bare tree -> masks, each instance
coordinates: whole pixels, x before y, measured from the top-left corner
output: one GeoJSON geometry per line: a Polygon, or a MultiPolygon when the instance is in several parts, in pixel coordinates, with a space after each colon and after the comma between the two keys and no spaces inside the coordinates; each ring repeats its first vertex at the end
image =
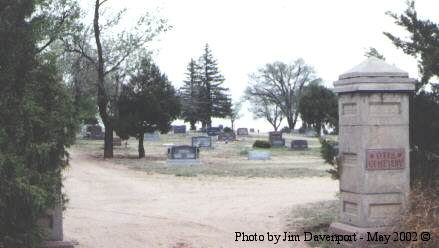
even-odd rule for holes
{"type": "Polygon", "coordinates": [[[290,64],[286,64],[282,62],[276,62],[266,65],[250,76],[250,82],[245,94],[260,100],[266,101],[281,111],[287,122],[290,129],[294,129],[299,114],[297,110],[298,108],[298,102],[304,86],[317,79],[313,68],[305,63],[302,59],[299,59],[290,64]]]}
{"type": "Polygon", "coordinates": [[[270,123],[273,127],[274,131],[277,131],[284,117],[282,112],[280,108],[276,104],[272,103],[269,99],[263,96],[249,94],[248,89],[245,94],[245,99],[249,101],[250,105],[249,111],[253,113],[254,118],[263,118],[270,123]]]}
{"type": "Polygon", "coordinates": [[[231,125],[232,130],[234,130],[234,125],[236,121],[237,120],[241,118],[242,116],[240,112],[242,107],[242,101],[238,101],[233,103],[232,104],[230,115],[231,125]]]}
{"type": "Polygon", "coordinates": [[[164,19],[156,18],[147,13],[139,19],[133,30],[129,30],[125,29],[121,32],[117,27],[126,10],[121,10],[115,16],[103,19],[103,5],[111,0],[96,0],[94,7],[94,15],[92,27],[85,25],[83,34],[75,34],[69,37],[63,39],[67,51],[78,53],[95,65],[97,77],[97,103],[100,116],[105,127],[105,135],[104,158],[113,158],[113,139],[114,121],[117,117],[117,109],[115,109],[115,105],[121,84],[124,82],[126,76],[135,69],[137,65],[134,61],[139,61],[138,57],[145,57],[144,53],[148,50],[146,44],[160,33],[167,30],[169,27],[164,19]],[[92,46],[93,42],[96,46],[92,46]]]}

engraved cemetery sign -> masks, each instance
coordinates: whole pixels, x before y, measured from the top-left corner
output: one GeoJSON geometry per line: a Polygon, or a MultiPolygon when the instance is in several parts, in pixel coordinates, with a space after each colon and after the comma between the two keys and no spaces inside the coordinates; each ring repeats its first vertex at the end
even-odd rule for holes
{"type": "Polygon", "coordinates": [[[366,163],[366,170],[395,170],[404,169],[405,159],[405,153],[404,149],[368,149],[366,153],[367,162],[366,163]]]}

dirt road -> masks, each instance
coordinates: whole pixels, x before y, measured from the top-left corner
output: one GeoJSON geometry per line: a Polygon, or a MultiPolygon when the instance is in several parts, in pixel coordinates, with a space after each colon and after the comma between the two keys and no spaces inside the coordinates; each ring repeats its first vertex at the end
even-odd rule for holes
{"type": "Polygon", "coordinates": [[[288,212],[296,205],[316,201],[333,199],[338,187],[336,182],[328,178],[282,179],[272,178],[254,178],[192,177],[187,178],[171,176],[149,175],[144,172],[130,170],[114,164],[90,158],[73,150],[71,154],[71,165],[65,174],[65,191],[70,199],[65,213],[64,226],[65,239],[76,240],[81,248],[137,248],[174,247],[178,248],[201,247],[303,247],[298,243],[282,243],[274,245],[270,242],[235,242],[235,232],[244,232],[248,234],[284,233],[284,222],[288,212]]]}

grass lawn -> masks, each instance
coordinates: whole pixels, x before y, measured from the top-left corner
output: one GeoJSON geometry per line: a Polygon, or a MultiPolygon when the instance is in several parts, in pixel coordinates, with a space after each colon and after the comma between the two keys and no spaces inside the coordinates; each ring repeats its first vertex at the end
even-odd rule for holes
{"type": "MultiPolygon", "coordinates": [[[[160,135],[160,141],[145,141],[144,143],[146,154],[146,159],[137,159],[137,151],[138,141],[132,138],[128,139],[127,148],[124,141],[122,147],[115,147],[114,152],[114,162],[134,169],[143,170],[149,173],[169,174],[179,176],[192,177],[206,175],[220,176],[257,177],[283,177],[290,178],[297,177],[326,176],[330,175],[325,171],[331,167],[324,163],[320,156],[320,144],[317,138],[310,138],[297,135],[284,134],[285,141],[288,146],[292,139],[305,139],[308,141],[309,149],[304,151],[292,151],[287,148],[274,148],[268,149],[271,153],[271,160],[265,161],[249,161],[247,158],[247,152],[252,149],[253,142],[258,139],[264,140],[268,140],[268,135],[262,135],[238,136],[239,141],[227,143],[214,141],[215,149],[202,149],[200,155],[201,165],[187,166],[171,166],[166,163],[166,145],[172,144],[177,145],[191,144],[191,136],[201,136],[204,134],[196,133],[191,133],[186,135],[178,134],[170,134],[160,135]]],[[[73,148],[84,152],[101,159],[103,155],[103,141],[97,141],[78,139],[76,144],[73,148]]]]}

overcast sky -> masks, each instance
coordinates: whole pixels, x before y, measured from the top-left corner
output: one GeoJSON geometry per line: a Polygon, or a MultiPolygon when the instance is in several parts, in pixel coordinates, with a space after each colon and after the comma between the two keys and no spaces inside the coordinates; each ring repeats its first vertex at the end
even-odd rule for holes
{"type": "MultiPolygon", "coordinates": [[[[179,87],[184,79],[187,64],[191,58],[199,58],[205,44],[209,43],[221,71],[226,79],[225,85],[230,88],[234,100],[239,100],[248,82],[248,75],[264,64],[275,61],[291,62],[298,58],[303,58],[307,64],[312,65],[328,87],[344,72],[363,61],[365,49],[373,46],[386,56],[387,62],[409,72],[411,77],[417,77],[416,61],[395,48],[383,34],[384,30],[396,34],[407,35],[384,13],[389,10],[400,14],[406,7],[405,0],[261,0],[123,0],[110,0],[106,5],[115,10],[125,7],[129,10],[125,16],[125,21],[135,24],[136,18],[143,10],[153,11],[168,19],[173,29],[162,35],[152,45],[155,51],[154,58],[161,68],[169,77],[175,86],[179,87]]],[[[437,11],[439,7],[439,0],[418,0],[416,4],[419,16],[439,22],[437,11]]],[[[271,127],[262,120],[255,121],[244,106],[245,117],[238,121],[238,127],[254,127],[267,132],[271,127]]],[[[94,1],[83,0],[83,7],[90,9],[94,1]]],[[[217,121],[213,124],[230,125],[230,121],[217,121]]]]}

